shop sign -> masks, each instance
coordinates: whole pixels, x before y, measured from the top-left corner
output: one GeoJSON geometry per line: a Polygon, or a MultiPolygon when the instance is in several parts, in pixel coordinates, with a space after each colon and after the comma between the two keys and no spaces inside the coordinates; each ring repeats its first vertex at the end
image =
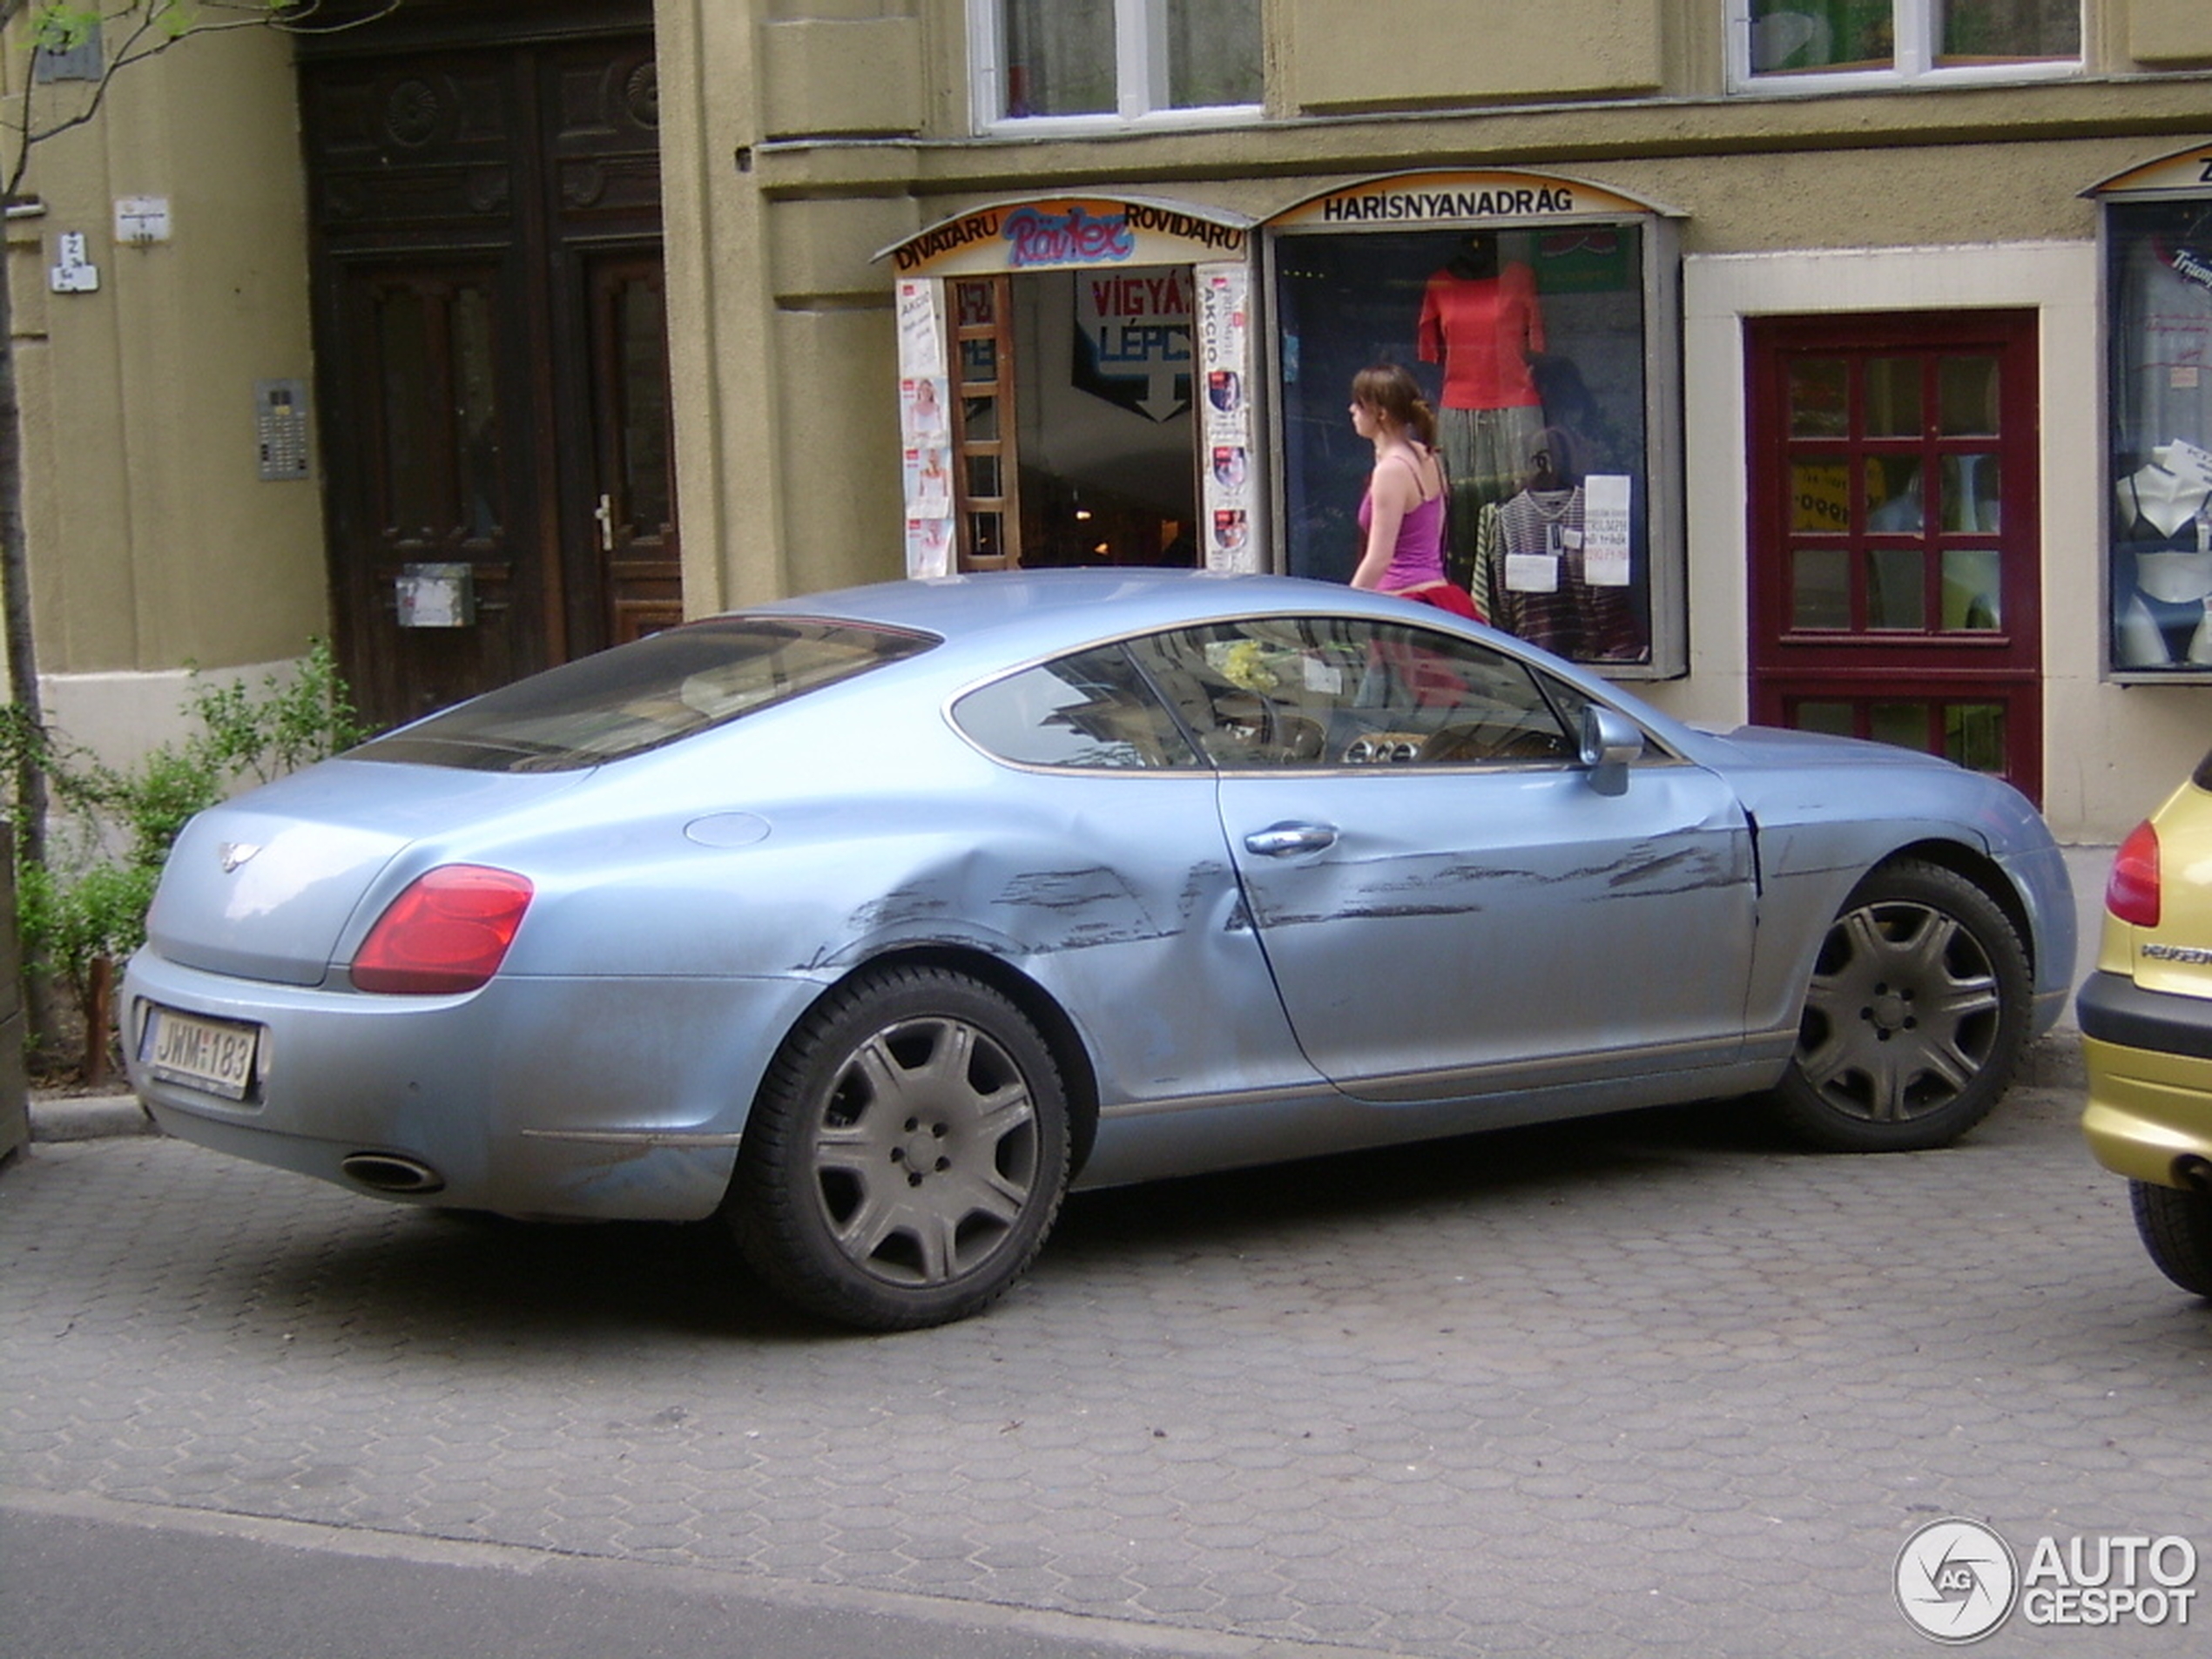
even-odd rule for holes
{"type": "Polygon", "coordinates": [[[1395,175],[1370,180],[1312,199],[1269,221],[1276,228],[1343,228],[1507,224],[1519,225],[1599,216],[1642,215],[1656,211],[1652,206],[1588,182],[1558,176],[1502,171],[1395,175]]]}
{"type": "Polygon", "coordinates": [[[1077,388],[1157,422],[1166,421],[1189,407],[1192,322],[1188,267],[1173,266],[1139,273],[1082,275],[1076,278],[1076,351],[1073,381],[1077,388]]]}
{"type": "Polygon", "coordinates": [[[2202,195],[2212,191],[2212,146],[2201,146],[2136,167],[2107,180],[2083,194],[2099,196],[2119,193],[2202,195]]]}
{"type": "Polygon", "coordinates": [[[987,207],[947,220],[887,251],[900,274],[941,277],[1057,270],[1096,270],[1244,257],[1249,234],[1244,225],[1169,204],[1119,199],[1081,199],[1033,201],[987,207]]]}

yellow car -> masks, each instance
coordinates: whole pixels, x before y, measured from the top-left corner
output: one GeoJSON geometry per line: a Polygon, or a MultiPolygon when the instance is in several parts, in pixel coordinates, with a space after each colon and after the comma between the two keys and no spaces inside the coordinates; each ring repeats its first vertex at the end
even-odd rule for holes
{"type": "Polygon", "coordinates": [[[2120,846],[2108,887],[2101,944],[2095,968],[2076,996],[2090,1096],[2082,1125],[2098,1161],[2129,1179],[2137,1227],[2154,1263],[2179,1286],[2212,1298],[2212,753],[2191,778],[2120,846]]]}

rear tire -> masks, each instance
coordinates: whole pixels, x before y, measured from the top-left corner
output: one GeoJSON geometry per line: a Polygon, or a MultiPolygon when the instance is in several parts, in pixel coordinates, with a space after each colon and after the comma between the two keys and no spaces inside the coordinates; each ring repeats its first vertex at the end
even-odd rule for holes
{"type": "Polygon", "coordinates": [[[1986,1117],[2008,1085],[2030,1034],[2032,988],[2025,950],[2009,919],[1981,887],[1947,867],[1907,859],[1875,869],[1851,893],[1824,939],[1807,993],[1797,1050],[1772,1098],[1783,1124],[1799,1139],[1823,1150],[1906,1151],[1948,1144],[1986,1117]]]}
{"type": "Polygon", "coordinates": [[[2132,1207],[2139,1235],[2155,1265],[2178,1286],[2200,1297],[2212,1298],[2212,1194],[2131,1180],[2132,1207]]]}
{"type": "Polygon", "coordinates": [[[1069,1172],[1068,1115],[1059,1069],[1036,1028],[1001,992],[967,975],[938,968],[894,967],[868,972],[832,992],[798,1027],[775,1058],[748,1120],[725,1215],[754,1269],[786,1298],[824,1317],[860,1328],[886,1332],[947,1323],[977,1312],[1003,1293],[1028,1267],[1057,1216],[1069,1172]]]}

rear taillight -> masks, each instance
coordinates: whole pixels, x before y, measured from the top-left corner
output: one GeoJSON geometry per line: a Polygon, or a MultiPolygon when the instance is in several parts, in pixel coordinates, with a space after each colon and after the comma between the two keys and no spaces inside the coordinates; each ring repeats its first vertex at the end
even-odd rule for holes
{"type": "Polygon", "coordinates": [[[436,995],[471,991],[487,982],[500,967],[533,895],[532,883],[516,873],[483,867],[456,865],[434,869],[415,881],[392,902],[370,932],[354,960],[350,976],[356,989],[385,994],[436,995]]]}
{"type": "Polygon", "coordinates": [[[2160,845],[2154,827],[2147,820],[2129,833],[2118,850],[2106,894],[2106,908],[2117,919],[2139,927],[2155,927],[2161,917],[2160,845]]]}

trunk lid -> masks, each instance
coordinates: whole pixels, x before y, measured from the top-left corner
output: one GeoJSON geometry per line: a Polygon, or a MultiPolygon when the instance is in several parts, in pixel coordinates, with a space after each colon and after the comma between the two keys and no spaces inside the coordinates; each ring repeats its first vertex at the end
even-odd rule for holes
{"type": "Polygon", "coordinates": [[[340,759],[323,763],[210,809],[191,820],[173,846],[148,918],[148,946],[165,960],[204,970],[269,982],[310,986],[324,981],[361,900],[394,859],[420,841],[450,838],[574,788],[591,773],[499,774],[340,759]]]}

